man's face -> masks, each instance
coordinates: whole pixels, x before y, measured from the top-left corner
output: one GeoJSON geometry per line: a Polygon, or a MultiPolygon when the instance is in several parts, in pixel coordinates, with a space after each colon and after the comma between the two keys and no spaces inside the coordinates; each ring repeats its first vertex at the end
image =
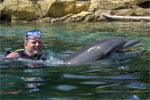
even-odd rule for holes
{"type": "Polygon", "coordinates": [[[26,42],[24,43],[24,47],[28,53],[30,53],[31,56],[35,55],[40,53],[42,49],[42,44],[40,38],[36,37],[32,39],[30,39],[26,42]]]}

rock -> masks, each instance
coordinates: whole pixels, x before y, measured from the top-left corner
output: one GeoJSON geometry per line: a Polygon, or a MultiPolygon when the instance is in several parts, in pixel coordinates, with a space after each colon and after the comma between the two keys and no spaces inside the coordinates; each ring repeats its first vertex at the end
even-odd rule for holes
{"type": "Polygon", "coordinates": [[[97,15],[98,16],[96,20],[99,21],[106,21],[107,19],[103,16],[100,14],[103,13],[112,14],[112,10],[108,10],[100,9],[96,11],[95,10],[95,15],[97,15]]]}
{"type": "Polygon", "coordinates": [[[93,21],[99,21],[107,19],[102,16],[101,17],[101,13],[105,13],[114,15],[123,16],[150,16],[150,0],[89,0],[91,1],[87,0],[1,0],[0,5],[0,16],[1,20],[5,21],[5,20],[14,22],[17,21],[36,21],[37,19],[37,22],[56,22],[61,21],[70,22],[93,21]]]}
{"type": "Polygon", "coordinates": [[[65,16],[69,14],[76,14],[81,12],[82,11],[87,11],[88,9],[89,2],[79,1],[73,1],[63,0],[65,1],[61,0],[60,1],[53,3],[49,9],[48,14],[47,12],[47,16],[54,17],[60,17],[65,16]]]}
{"type": "Polygon", "coordinates": [[[139,8],[135,10],[135,15],[138,16],[150,16],[150,8],[148,9],[139,8]]]}
{"type": "Polygon", "coordinates": [[[74,15],[67,19],[67,22],[80,22],[85,20],[86,16],[91,15],[94,13],[92,12],[82,11],[81,13],[77,14],[74,15]]]}
{"type": "Polygon", "coordinates": [[[85,18],[84,22],[94,22],[95,20],[95,15],[89,15],[85,18]]]}
{"type": "Polygon", "coordinates": [[[42,18],[38,20],[36,21],[38,22],[43,22],[50,23],[51,22],[51,18],[49,17],[44,17],[46,18],[42,18]]]}
{"type": "Polygon", "coordinates": [[[127,8],[124,3],[123,0],[91,0],[90,5],[88,11],[95,11],[99,9],[110,10],[118,9],[127,8]]]}
{"type": "Polygon", "coordinates": [[[73,16],[70,17],[74,18],[81,17],[93,14],[93,12],[82,11],[81,13],[77,14],[76,14],[73,16]]]}
{"type": "Polygon", "coordinates": [[[60,21],[60,18],[51,18],[51,23],[58,22],[60,21]]]}
{"type": "Polygon", "coordinates": [[[34,20],[42,15],[41,14],[41,13],[39,5],[32,2],[33,1],[23,0],[5,0],[3,3],[4,10],[7,15],[11,16],[11,19],[14,20],[34,20]]]}
{"type": "Polygon", "coordinates": [[[128,21],[132,20],[133,22],[133,20],[136,21],[150,21],[150,17],[148,16],[122,16],[112,15],[105,13],[103,13],[101,14],[109,20],[127,20],[125,21],[129,20],[128,21]]]}
{"type": "Polygon", "coordinates": [[[91,0],[90,5],[88,11],[95,11],[100,9],[107,10],[114,10],[127,9],[131,8],[132,9],[136,9],[140,7],[140,8],[147,7],[145,8],[150,8],[150,7],[147,6],[150,5],[150,0],[91,0]]]}
{"type": "Polygon", "coordinates": [[[11,21],[11,16],[10,16],[7,14],[6,13],[4,10],[5,8],[2,4],[1,2],[0,5],[0,21],[11,21]]]}
{"type": "Polygon", "coordinates": [[[121,10],[113,10],[111,13],[111,14],[121,16],[134,16],[135,14],[134,10],[135,11],[134,9],[123,9],[121,10]]]}
{"type": "Polygon", "coordinates": [[[95,11],[95,14],[99,14],[98,15],[102,13],[106,13],[111,14],[112,12],[112,10],[98,9],[100,10],[95,11]]]}
{"type": "MultiPolygon", "coordinates": [[[[114,15],[123,16],[150,16],[150,12],[149,14],[150,10],[149,11],[150,7],[150,6],[147,5],[150,5],[150,0],[91,0],[90,4],[92,4],[89,7],[88,11],[90,11],[101,14],[101,13],[105,13],[114,15]]],[[[99,19],[100,20],[106,20],[106,17],[105,19],[102,15],[99,19]]]]}
{"type": "MultiPolygon", "coordinates": [[[[150,0],[123,0],[123,1],[127,6],[129,8],[140,8],[138,7],[143,8],[144,6],[145,5],[149,5],[150,4],[150,0]]],[[[150,9],[150,6],[149,7],[150,9]]]]}
{"type": "Polygon", "coordinates": [[[69,14],[65,16],[60,18],[61,21],[64,21],[68,18],[74,15],[75,14],[69,14]]]}
{"type": "MultiPolygon", "coordinates": [[[[57,0],[42,0],[38,1],[38,3],[40,6],[42,14],[44,17],[51,17],[49,14],[51,7],[57,0]]],[[[55,12],[56,12],[56,11],[55,10],[55,12]]]]}
{"type": "Polygon", "coordinates": [[[2,6],[0,7],[1,9],[3,8],[4,13],[10,16],[11,16],[11,20],[28,20],[30,21],[35,20],[39,18],[46,17],[60,17],[64,16],[68,14],[76,14],[81,12],[82,11],[87,11],[88,9],[89,3],[87,0],[86,2],[82,1],[77,1],[61,0],[41,0],[36,2],[28,0],[5,0],[4,2],[0,4],[2,6]]]}

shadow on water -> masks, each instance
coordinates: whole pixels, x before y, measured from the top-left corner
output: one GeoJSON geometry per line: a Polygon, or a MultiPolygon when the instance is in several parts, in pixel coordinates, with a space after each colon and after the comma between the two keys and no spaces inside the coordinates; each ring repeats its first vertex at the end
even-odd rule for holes
{"type": "Polygon", "coordinates": [[[111,23],[105,23],[101,24],[95,23],[87,23],[80,25],[75,23],[67,24],[47,24],[39,25],[31,23],[27,25],[26,24],[20,25],[17,24],[9,26],[10,25],[2,26],[3,30],[0,36],[0,43],[2,47],[0,50],[0,75],[1,81],[0,90],[1,98],[2,100],[9,99],[21,99],[25,100],[30,99],[30,100],[35,99],[62,100],[83,100],[81,99],[90,100],[106,100],[110,99],[121,100],[119,99],[128,100],[138,100],[149,99],[149,92],[150,84],[149,77],[150,71],[149,67],[150,63],[150,52],[148,35],[149,31],[147,23],[143,25],[141,29],[141,24],[133,23],[126,23],[122,24],[118,23],[113,23],[113,28],[111,23]],[[144,55],[126,57],[124,58],[115,58],[103,60],[89,64],[74,66],[68,66],[62,65],[61,58],[76,51],[97,40],[109,37],[121,37],[119,36],[129,39],[139,39],[142,41],[140,43],[132,47],[131,50],[138,50],[145,49],[144,55]],[[45,61],[39,61],[41,60],[34,61],[25,59],[11,60],[3,61],[2,58],[7,50],[14,50],[22,48],[22,38],[23,34],[26,30],[37,29],[43,30],[43,52],[48,56],[49,60],[45,61]],[[134,26],[135,27],[130,27],[130,24],[134,26]]]}

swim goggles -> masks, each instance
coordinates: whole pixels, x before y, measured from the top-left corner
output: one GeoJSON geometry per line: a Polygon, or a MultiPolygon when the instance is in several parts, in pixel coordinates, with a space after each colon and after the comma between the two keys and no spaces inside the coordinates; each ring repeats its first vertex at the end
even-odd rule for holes
{"type": "Polygon", "coordinates": [[[25,41],[29,39],[31,39],[35,37],[39,37],[40,38],[42,34],[42,32],[38,30],[32,30],[34,31],[29,31],[27,32],[25,37],[25,41]]]}

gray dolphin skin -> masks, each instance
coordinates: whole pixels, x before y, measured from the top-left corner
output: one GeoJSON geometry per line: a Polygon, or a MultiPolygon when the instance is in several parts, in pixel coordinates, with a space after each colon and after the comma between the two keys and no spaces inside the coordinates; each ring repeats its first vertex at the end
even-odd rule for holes
{"type": "MultiPolygon", "coordinates": [[[[110,38],[102,40],[99,40],[92,44],[72,54],[68,56],[67,56],[61,60],[63,61],[65,65],[80,65],[89,63],[99,60],[104,59],[114,54],[120,53],[120,49],[121,50],[128,47],[133,45],[139,42],[139,40],[126,40],[120,37],[113,37],[115,38],[110,38]]],[[[129,53],[125,52],[122,52],[122,54],[128,54],[135,53],[133,52],[129,53]]],[[[135,52],[136,54],[137,52],[137,51],[135,52]]],[[[140,52],[139,50],[138,54],[140,52]]]]}

